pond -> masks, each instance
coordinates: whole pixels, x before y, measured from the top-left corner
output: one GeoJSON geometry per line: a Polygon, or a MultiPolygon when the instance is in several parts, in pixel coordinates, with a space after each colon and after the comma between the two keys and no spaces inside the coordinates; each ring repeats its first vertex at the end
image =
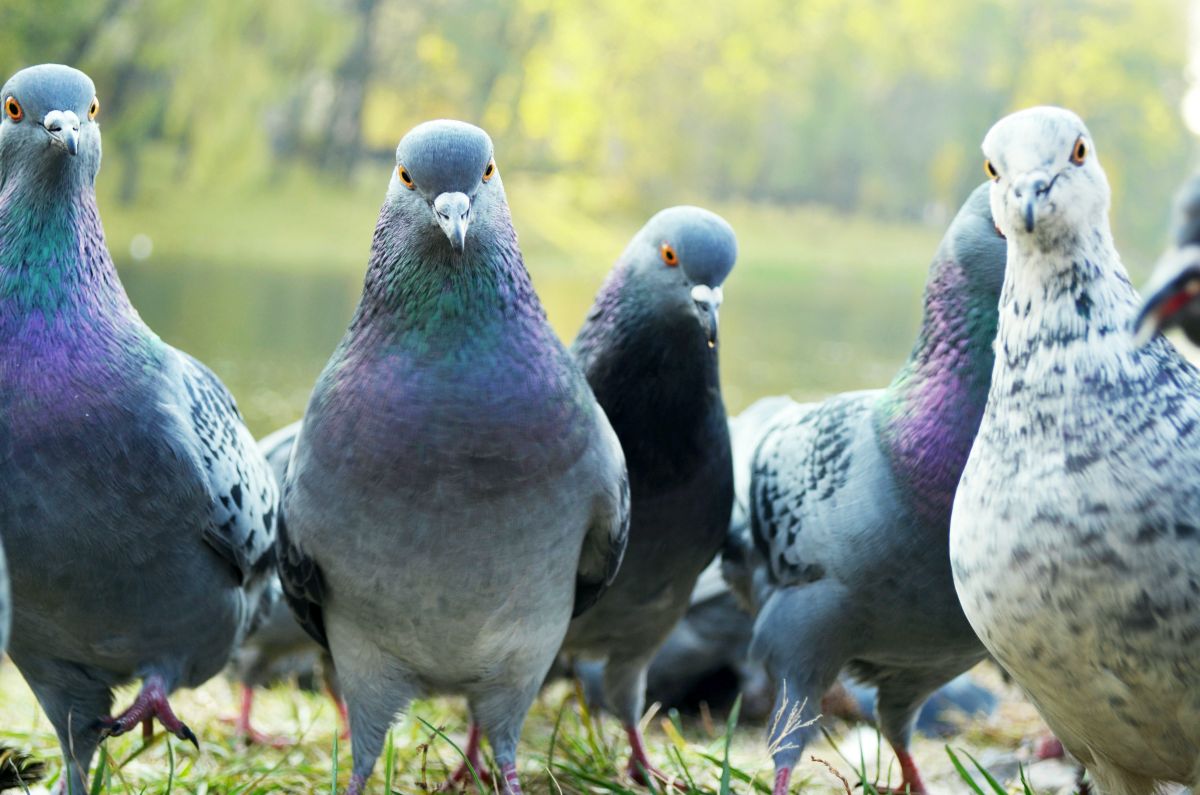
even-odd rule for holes
{"type": "MultiPolygon", "coordinates": [[[[125,260],[117,263],[123,282],[146,322],[168,342],[194,355],[213,368],[233,392],[252,430],[260,436],[301,416],[316,377],[344,331],[361,292],[362,272],[290,273],[270,269],[211,267],[204,264],[125,260]]],[[[734,413],[759,397],[784,392],[809,399],[836,391],[885,385],[908,353],[918,325],[925,266],[873,271],[869,280],[851,270],[808,271],[798,278],[753,278],[754,261],[740,262],[726,285],[721,317],[722,382],[728,408],[734,413]]],[[[596,274],[531,266],[535,286],[557,331],[569,342],[585,315],[602,278],[596,274]]]]}

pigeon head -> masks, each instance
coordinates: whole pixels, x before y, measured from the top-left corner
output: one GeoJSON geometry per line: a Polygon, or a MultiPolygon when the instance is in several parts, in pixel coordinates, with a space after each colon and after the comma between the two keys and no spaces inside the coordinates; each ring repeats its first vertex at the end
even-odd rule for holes
{"type": "MultiPolygon", "coordinates": [[[[1005,268],[1007,243],[992,215],[989,183],[983,183],[972,192],[952,222],[943,242],[939,258],[957,263],[966,279],[969,293],[981,297],[991,308],[993,314],[1001,292],[1005,268]]],[[[994,335],[994,321],[991,325],[994,335]]]]}
{"type": "Polygon", "coordinates": [[[92,80],[83,72],[64,65],[44,64],[23,69],[11,77],[0,91],[0,172],[5,180],[22,168],[30,171],[49,181],[56,181],[65,176],[85,179],[89,184],[94,181],[101,160],[101,139],[97,117],[99,104],[92,80]]]}
{"type": "Polygon", "coordinates": [[[1049,106],[1031,108],[1014,113],[998,121],[987,134],[982,144],[985,172],[992,181],[991,205],[998,227],[1009,240],[1020,247],[1048,251],[1070,245],[1082,231],[1103,223],[1107,214],[1110,192],[1106,177],[1097,159],[1090,134],[1080,118],[1068,110],[1049,106]]]}
{"type": "Polygon", "coordinates": [[[438,120],[420,124],[404,136],[397,147],[397,164],[388,189],[389,204],[416,230],[422,230],[455,255],[461,255],[471,241],[473,228],[489,225],[496,209],[505,205],[502,183],[493,156],[493,143],[482,129],[460,121],[438,120]]]}
{"type": "Polygon", "coordinates": [[[1171,246],[1160,259],[1143,293],[1147,297],[1139,313],[1135,327],[1138,344],[1145,344],[1157,331],[1180,327],[1193,344],[1200,345],[1200,240],[1200,174],[1186,183],[1176,198],[1171,246]]]}
{"type": "Polygon", "coordinates": [[[633,239],[623,254],[619,266],[627,270],[627,279],[635,285],[641,300],[652,303],[657,314],[666,315],[676,312],[694,316],[706,335],[710,347],[716,346],[719,308],[722,301],[722,284],[734,265],[737,254],[737,242],[733,229],[723,218],[705,209],[691,206],[679,206],[663,210],[652,217],[633,239]]]}

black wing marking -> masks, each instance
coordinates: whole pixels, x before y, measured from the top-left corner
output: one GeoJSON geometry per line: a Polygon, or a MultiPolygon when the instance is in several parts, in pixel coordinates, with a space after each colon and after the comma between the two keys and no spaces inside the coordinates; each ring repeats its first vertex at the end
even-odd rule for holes
{"type": "Polygon", "coordinates": [[[274,551],[275,529],[278,504],[278,488],[274,477],[245,425],[232,396],[216,376],[203,364],[183,352],[182,381],[186,394],[186,410],[198,451],[212,505],[212,517],[204,532],[204,539],[215,551],[230,563],[241,585],[260,579],[271,570],[275,562],[274,551]]]}
{"type": "Polygon", "coordinates": [[[322,573],[315,561],[306,555],[292,543],[288,534],[285,517],[281,514],[278,520],[277,546],[279,576],[285,598],[297,620],[307,633],[325,649],[329,649],[322,607],[324,599],[325,585],[322,573]]]}

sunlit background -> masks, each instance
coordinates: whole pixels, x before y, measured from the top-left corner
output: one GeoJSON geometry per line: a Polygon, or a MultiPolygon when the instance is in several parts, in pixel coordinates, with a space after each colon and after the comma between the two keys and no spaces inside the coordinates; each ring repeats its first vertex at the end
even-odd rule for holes
{"type": "Polygon", "coordinates": [[[915,334],[926,267],[949,217],[983,175],[978,144],[991,123],[1008,111],[1036,103],[1064,104],[1086,118],[1114,188],[1113,218],[1119,246],[1137,281],[1144,277],[1165,238],[1171,196],[1193,167],[1200,96],[1187,92],[1200,60],[1188,58],[1190,7],[1182,0],[1086,1],[802,0],[556,2],[552,0],[223,0],[3,0],[0,4],[0,72],[54,60],[87,70],[98,86],[105,155],[98,191],[109,242],[134,303],[160,335],[211,364],[233,389],[256,433],[299,417],[314,379],[345,327],[359,291],[373,226],[401,134],[423,119],[452,116],[481,124],[492,136],[528,264],[556,329],[571,339],[605,271],[649,213],[669,204],[697,203],[725,214],[738,231],[743,255],[726,288],[722,359],[727,400],[734,411],[761,395],[786,391],[801,397],[885,383],[903,359],[915,334]]]}

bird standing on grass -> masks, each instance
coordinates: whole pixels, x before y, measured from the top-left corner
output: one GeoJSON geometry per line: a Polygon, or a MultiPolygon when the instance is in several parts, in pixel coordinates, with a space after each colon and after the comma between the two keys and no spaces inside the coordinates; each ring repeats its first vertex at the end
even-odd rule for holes
{"type": "Polygon", "coordinates": [[[178,686],[197,686],[221,670],[251,622],[273,570],[276,484],[227,390],[204,365],[164,343],[143,323],[125,295],[105,243],[93,188],[102,155],[95,88],[87,75],[66,66],[42,65],[17,72],[0,91],[0,481],[0,536],[12,570],[13,622],[9,652],[57,732],[66,769],[60,780],[65,791],[80,795],[98,741],[157,719],[176,736],[195,743],[195,735],[173,712],[167,698],[178,686]],[[112,688],[140,678],[143,686],[129,710],[111,718],[112,688]]]}
{"type": "Polygon", "coordinates": [[[984,651],[957,603],[947,553],[951,501],[983,410],[990,376],[997,301],[1004,269],[1005,243],[989,215],[986,186],[979,186],[952,222],[929,271],[921,331],[908,361],[887,389],[843,394],[816,404],[794,405],[777,413],[754,455],[750,498],[752,534],[767,577],[741,575],[741,590],[759,604],[750,657],[763,661],[779,687],[769,741],[776,768],[774,795],[786,794],[793,767],[817,728],[820,700],[845,666],[857,678],[878,687],[877,709],[883,734],[896,752],[902,777],[896,792],[924,792],[922,781],[907,749],[917,710],[932,692],[985,657],[984,651]]]}
{"type": "Polygon", "coordinates": [[[983,141],[995,218],[1010,241],[988,405],[954,502],[950,539],[954,576],[964,610],[987,648],[1024,688],[1065,747],[1086,765],[1102,795],[1151,795],[1161,782],[1200,783],[1200,406],[1200,374],[1161,336],[1135,348],[1130,331],[1140,303],[1112,242],[1108,218],[1110,191],[1087,128],[1073,112],[1039,106],[997,121],[983,141]]]}
{"type": "Polygon", "coordinates": [[[633,753],[627,769],[634,779],[645,784],[647,775],[667,779],[649,760],[638,725],[644,706],[647,668],[655,652],[688,608],[696,580],[720,548],[728,528],[734,494],[728,425],[720,390],[717,341],[722,285],[735,263],[737,248],[734,232],[721,217],[697,207],[673,207],[657,213],[634,237],[601,289],[572,349],[620,440],[627,461],[632,501],[629,542],[623,564],[611,587],[588,612],[572,621],[563,650],[604,661],[604,702],[623,723],[633,753]]]}
{"type": "Polygon", "coordinates": [[[354,764],[348,792],[361,794],[394,717],[422,692],[462,693],[491,746],[507,793],[520,793],[515,750],[524,717],[556,655],[571,619],[598,599],[616,572],[625,545],[629,493],[620,445],[580,370],[550,328],[520,256],[490,138],[484,131],[462,122],[438,121],[418,125],[400,141],[396,165],[377,224],[362,299],[348,330],[314,389],[288,471],[280,533],[281,577],[292,606],[306,628],[331,649],[350,713],[354,764]]]}
{"type": "Polygon", "coordinates": [[[1157,331],[1180,327],[1194,345],[1200,345],[1200,174],[1187,181],[1176,198],[1172,239],[1172,245],[1160,260],[1144,292],[1146,296],[1136,321],[1138,341],[1146,341],[1157,331]]]}

